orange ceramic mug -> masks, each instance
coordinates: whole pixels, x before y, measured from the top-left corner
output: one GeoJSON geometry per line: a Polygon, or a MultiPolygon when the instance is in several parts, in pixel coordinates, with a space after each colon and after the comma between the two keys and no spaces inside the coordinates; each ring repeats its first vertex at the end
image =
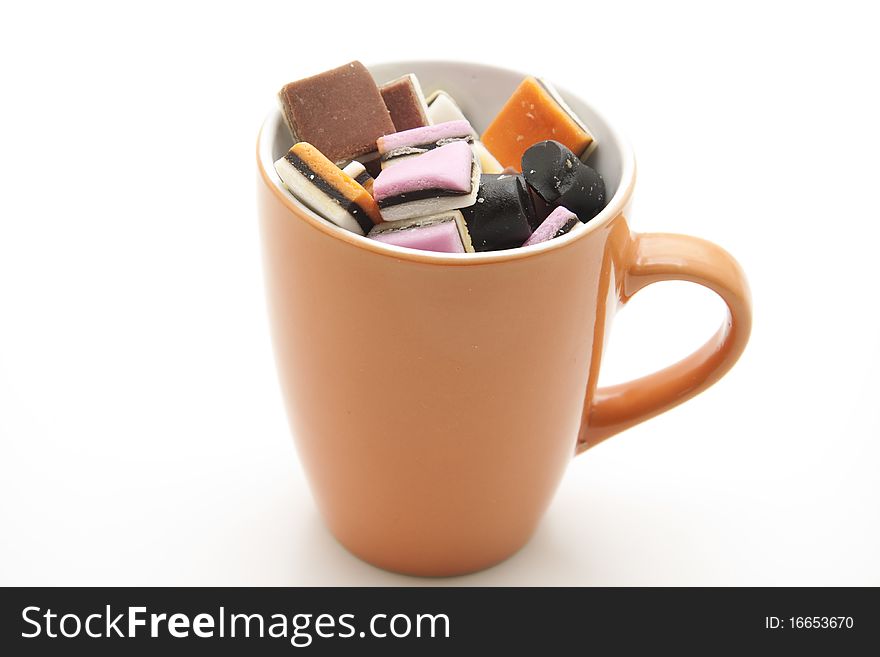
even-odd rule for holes
{"type": "MultiPolygon", "coordinates": [[[[272,165],[292,144],[279,112],[269,115],[258,140],[259,206],[268,299],[277,365],[291,428],[316,502],[333,535],[354,554],[382,568],[417,575],[452,575],[485,568],[511,555],[529,539],[552,497],[570,459],[608,437],[687,400],[717,381],[737,360],[749,339],[751,312],[747,282],[737,262],[720,247],[690,236],[632,233],[627,222],[635,178],[633,154],[611,126],[586,102],[560,89],[565,100],[590,126],[600,144],[590,162],[605,176],[610,202],[596,218],[559,238],[527,248],[475,254],[441,254],[394,247],[341,230],[303,207],[284,189],[272,165]],[[689,357],[654,374],[629,383],[597,389],[600,360],[615,310],[646,285],[667,279],[699,282],[723,297],[729,311],[716,335],[689,357]]],[[[377,80],[386,81],[414,71],[425,89],[443,88],[456,98],[477,129],[483,129],[525,74],[476,64],[441,62],[395,62],[370,68],[377,80]]]]}

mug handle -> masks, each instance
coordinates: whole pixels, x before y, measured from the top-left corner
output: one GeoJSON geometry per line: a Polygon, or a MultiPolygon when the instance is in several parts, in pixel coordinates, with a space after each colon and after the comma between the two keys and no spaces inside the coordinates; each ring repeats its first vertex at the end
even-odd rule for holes
{"type": "Polygon", "coordinates": [[[597,389],[584,411],[575,453],[581,453],[613,435],[670,409],[702,392],[722,377],[735,363],[745,348],[751,330],[752,312],[748,283],[739,264],[728,252],[713,243],[695,237],[673,234],[651,233],[634,235],[624,269],[620,298],[623,305],[637,292],[650,284],[662,281],[679,280],[698,283],[714,291],[725,301],[728,309],[727,318],[717,332],[703,346],[686,358],[657,372],[632,381],[597,389]]]}

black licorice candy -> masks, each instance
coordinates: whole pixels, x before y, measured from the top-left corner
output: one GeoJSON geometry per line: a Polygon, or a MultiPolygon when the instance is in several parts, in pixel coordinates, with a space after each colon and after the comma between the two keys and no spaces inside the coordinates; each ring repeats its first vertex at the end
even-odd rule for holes
{"type": "Polygon", "coordinates": [[[493,174],[482,174],[480,181],[480,186],[476,201],[473,205],[461,209],[475,251],[479,252],[515,248],[521,246],[531,235],[534,229],[541,223],[537,217],[524,180],[521,175],[493,174]]]}
{"type": "Polygon", "coordinates": [[[522,169],[525,180],[535,193],[552,206],[564,206],[576,214],[580,220],[585,223],[597,215],[605,205],[606,193],[604,181],[599,173],[584,163],[569,149],[561,143],[551,140],[536,143],[527,149],[522,158],[522,169]]]}

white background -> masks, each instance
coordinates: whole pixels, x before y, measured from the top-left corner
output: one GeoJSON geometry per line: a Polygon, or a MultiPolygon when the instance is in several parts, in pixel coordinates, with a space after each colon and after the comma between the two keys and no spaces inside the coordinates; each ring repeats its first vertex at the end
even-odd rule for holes
{"type": "MultiPolygon", "coordinates": [[[[880,584],[880,383],[878,154],[880,150],[876,20],[845,3],[738,4],[726,12],[701,4],[555,3],[445,3],[446,9],[401,2],[339,4],[290,0],[275,4],[154,4],[16,3],[0,19],[0,58],[3,62],[0,147],[0,584],[154,585],[561,584],[880,584]],[[385,573],[362,563],[336,544],[317,516],[286,425],[268,337],[254,200],[256,132],[282,83],[357,58],[367,63],[396,59],[446,58],[478,60],[545,75],[593,102],[632,140],[640,164],[634,228],[695,234],[716,241],[738,256],[753,285],[755,322],[751,345],[736,368],[710,392],[575,459],[533,541],[512,559],[479,575],[431,582],[385,573]]],[[[644,291],[619,315],[602,374],[604,383],[623,380],[669,363],[709,336],[723,316],[721,303],[700,288],[671,283],[644,291]]]]}

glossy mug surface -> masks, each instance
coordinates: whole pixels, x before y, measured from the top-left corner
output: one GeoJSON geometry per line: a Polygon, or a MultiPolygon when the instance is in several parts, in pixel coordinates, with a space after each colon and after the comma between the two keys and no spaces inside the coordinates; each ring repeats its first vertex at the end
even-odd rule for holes
{"type": "MultiPolygon", "coordinates": [[[[282,186],[272,165],[292,142],[278,111],[268,116],[258,139],[258,200],[269,310],[278,371],[292,433],[318,508],[333,535],[354,554],[381,568],[417,575],[444,576],[479,570],[505,559],[529,541],[571,458],[617,432],[681,403],[714,383],[734,364],[746,345],[752,321],[747,281],[735,260],[720,247],[689,236],[631,233],[627,220],[635,179],[634,157],[611,125],[586,102],[560,88],[563,97],[595,133],[599,145],[589,162],[605,176],[610,202],[596,218],[551,241],[522,249],[474,254],[439,254],[386,245],[340,229],[300,205],[282,186]],[[687,280],[709,287],[725,300],[729,312],[715,336],[686,359],[634,382],[596,389],[604,343],[616,310],[641,288],[655,281],[687,280]]],[[[442,87],[458,100],[477,130],[481,132],[526,74],[477,64],[442,62],[397,62],[370,67],[379,83],[414,71],[427,91],[442,87]]]]}

